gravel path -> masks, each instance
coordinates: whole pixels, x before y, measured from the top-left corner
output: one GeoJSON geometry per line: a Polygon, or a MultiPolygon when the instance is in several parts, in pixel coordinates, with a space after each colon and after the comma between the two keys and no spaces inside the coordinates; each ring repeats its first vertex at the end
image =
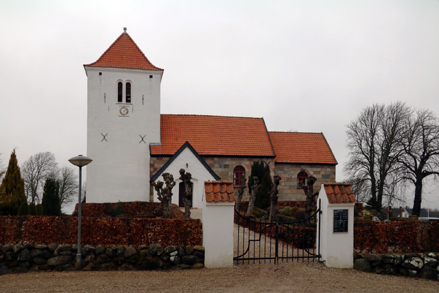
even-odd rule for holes
{"type": "Polygon", "coordinates": [[[330,269],[319,263],[281,263],[276,264],[239,265],[232,268],[220,269],[181,270],[167,271],[122,271],[100,272],[66,272],[32,273],[0,276],[0,292],[133,292],[244,292],[248,291],[257,292],[375,292],[439,292],[439,282],[419,279],[380,275],[355,271],[351,269],[330,269]]]}

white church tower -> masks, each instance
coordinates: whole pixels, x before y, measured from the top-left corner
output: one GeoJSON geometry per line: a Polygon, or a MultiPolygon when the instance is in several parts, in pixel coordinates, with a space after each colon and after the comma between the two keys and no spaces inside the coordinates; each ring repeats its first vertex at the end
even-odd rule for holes
{"type": "Polygon", "coordinates": [[[149,165],[150,161],[149,145],[160,142],[160,86],[163,73],[163,69],[154,66],[146,57],[128,34],[124,27],[124,32],[119,37],[96,62],[84,66],[87,75],[88,101],[87,128],[87,156],[93,159],[93,163],[87,166],[87,174],[86,201],[99,203],[104,202],[131,201],[149,201],[149,165]]]}

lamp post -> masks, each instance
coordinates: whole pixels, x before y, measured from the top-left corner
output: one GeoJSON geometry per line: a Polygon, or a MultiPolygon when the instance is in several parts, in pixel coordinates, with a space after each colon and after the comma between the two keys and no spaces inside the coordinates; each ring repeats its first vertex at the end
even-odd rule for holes
{"type": "Polygon", "coordinates": [[[82,176],[82,167],[87,165],[93,161],[89,158],[81,155],[79,155],[70,159],[68,161],[74,165],[79,167],[79,182],[78,203],[78,231],[77,248],[76,263],[77,267],[79,267],[81,262],[81,198],[82,176]]]}

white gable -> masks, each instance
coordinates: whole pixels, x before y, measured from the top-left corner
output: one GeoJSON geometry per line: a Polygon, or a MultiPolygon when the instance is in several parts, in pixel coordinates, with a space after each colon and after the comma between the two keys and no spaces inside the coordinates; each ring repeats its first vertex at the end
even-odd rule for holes
{"type": "MultiPolygon", "coordinates": [[[[173,192],[172,203],[179,205],[179,184],[181,183],[179,170],[183,169],[187,172],[191,173],[193,185],[193,208],[202,208],[203,195],[204,189],[204,182],[217,180],[200,160],[189,147],[185,147],[183,150],[170,159],[171,163],[159,171],[160,175],[157,180],[163,181],[161,174],[165,173],[169,173],[173,175],[176,182],[173,192]]],[[[154,202],[158,202],[157,195],[154,190],[154,202]]]]}

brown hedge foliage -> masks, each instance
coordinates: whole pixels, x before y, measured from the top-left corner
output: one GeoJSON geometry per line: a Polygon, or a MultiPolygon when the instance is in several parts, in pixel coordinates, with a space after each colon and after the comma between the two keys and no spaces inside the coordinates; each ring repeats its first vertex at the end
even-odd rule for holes
{"type": "MultiPolygon", "coordinates": [[[[163,246],[180,245],[201,245],[201,224],[200,220],[191,219],[187,220],[183,219],[168,219],[158,218],[154,219],[146,218],[122,218],[118,217],[112,218],[82,217],[81,234],[81,241],[82,245],[88,244],[93,246],[102,245],[137,245],[162,244],[163,246]]],[[[77,242],[77,234],[78,218],[70,216],[58,217],[39,216],[17,217],[5,216],[0,218],[0,244],[29,242],[34,245],[56,243],[62,244],[64,243],[73,244],[77,242]]]]}
{"type": "MultiPolygon", "coordinates": [[[[305,208],[305,201],[278,201],[277,205],[276,206],[279,210],[285,207],[286,206],[302,208],[305,208]]],[[[248,201],[244,201],[240,203],[239,211],[247,211],[248,205],[248,201]]]]}
{"type": "Polygon", "coordinates": [[[355,220],[354,225],[354,247],[357,252],[370,252],[381,253],[396,252],[400,253],[411,252],[422,252],[439,251],[439,222],[404,221],[380,222],[376,222],[355,220]]]}
{"type": "MultiPolygon", "coordinates": [[[[145,202],[135,201],[137,202],[129,202],[107,203],[81,203],[81,215],[87,217],[111,217],[111,209],[112,209],[119,205],[122,207],[123,212],[121,217],[134,218],[144,218],[142,217],[152,218],[157,217],[160,213],[160,209],[161,203],[145,202]]],[[[179,209],[177,205],[173,204],[172,209],[172,218],[177,219],[184,219],[184,213],[179,209]]],[[[78,206],[76,203],[75,209],[72,215],[77,215],[78,211],[77,212],[78,206]]]]}

